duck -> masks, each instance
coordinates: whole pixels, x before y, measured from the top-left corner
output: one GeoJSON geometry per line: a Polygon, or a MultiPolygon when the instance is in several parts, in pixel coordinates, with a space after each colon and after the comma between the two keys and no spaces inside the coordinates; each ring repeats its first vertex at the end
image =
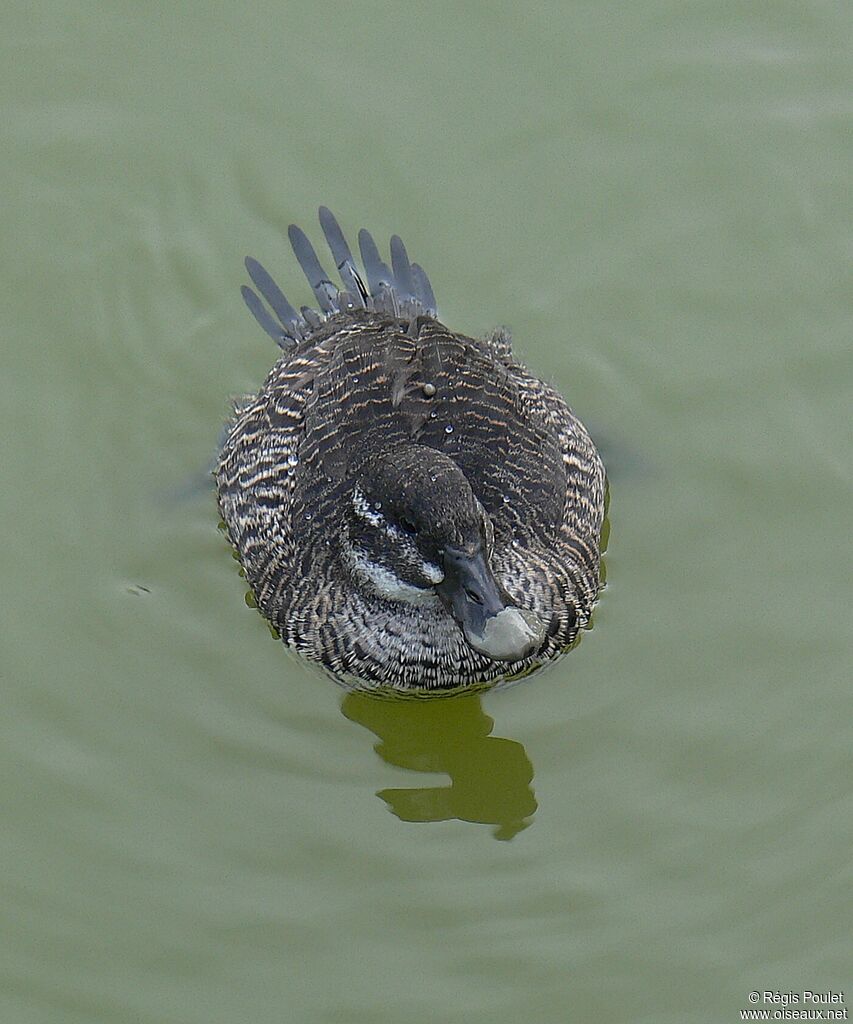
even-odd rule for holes
{"type": "Polygon", "coordinates": [[[282,351],[257,393],[236,401],[213,472],[221,521],[259,610],[283,643],[349,689],[420,695],[484,689],[512,682],[560,659],[588,626],[601,586],[601,539],[605,520],[606,472],[588,431],[556,389],[531,373],[514,354],[510,332],[502,327],[479,339],[453,331],[440,320],[431,282],[396,234],[390,239],[390,266],[367,230],[358,232],[359,267],[335,215],[322,206],[318,217],[340,285],[328,275],[307,235],[294,224],[288,230],[291,247],[316,299],[316,307],[294,306],[259,261],[247,257],[243,298],[254,319],[282,351]]]}

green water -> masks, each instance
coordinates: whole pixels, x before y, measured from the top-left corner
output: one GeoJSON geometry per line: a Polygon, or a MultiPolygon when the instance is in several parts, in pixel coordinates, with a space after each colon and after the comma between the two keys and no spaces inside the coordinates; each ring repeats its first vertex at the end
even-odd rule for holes
{"type": "Polygon", "coordinates": [[[523,8],[509,3],[164,5],[73,3],[5,6],[2,51],[2,249],[3,570],[0,747],[0,1020],[14,1024],[386,1024],[440,1022],[734,1022],[751,989],[852,990],[853,839],[850,587],[851,192],[853,7],[833,2],[580,3],[523,8]],[[282,233],[296,219],[317,238],[316,206],[332,207],[347,230],[399,231],[431,276],[445,321],[469,333],[508,323],[528,364],[562,389],[605,446],[612,479],[608,586],[591,633],[555,670],[500,694],[402,706],[350,697],[288,656],[247,604],[209,496],[191,485],[210,460],[230,396],[257,387],[276,353],[239,301],[243,255],[257,255],[303,303],[308,298],[282,233]]]}

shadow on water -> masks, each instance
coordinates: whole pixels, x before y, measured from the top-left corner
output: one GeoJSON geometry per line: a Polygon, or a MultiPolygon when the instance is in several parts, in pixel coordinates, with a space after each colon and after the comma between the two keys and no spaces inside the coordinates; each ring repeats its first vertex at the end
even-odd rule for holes
{"type": "Polygon", "coordinates": [[[341,710],[345,717],[371,730],[381,740],[374,749],[389,765],[427,774],[441,773],[450,776],[449,785],[385,789],[376,793],[400,820],[408,822],[434,822],[454,819],[497,826],[493,834],[498,840],[510,840],[529,825],[538,806],[531,785],[534,772],[522,743],[490,734],[495,722],[483,711],[480,695],[466,695],[446,699],[393,701],[353,692],[344,697],[341,710]]]}

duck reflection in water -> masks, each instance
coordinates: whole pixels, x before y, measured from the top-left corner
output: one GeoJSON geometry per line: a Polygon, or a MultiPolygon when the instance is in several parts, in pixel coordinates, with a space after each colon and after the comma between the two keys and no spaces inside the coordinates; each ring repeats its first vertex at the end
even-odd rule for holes
{"type": "Polygon", "coordinates": [[[385,789],[376,793],[400,820],[410,822],[458,820],[495,825],[494,838],[507,841],[529,826],[538,806],[532,789],[533,767],[521,742],[490,735],[495,722],[483,711],[480,694],[470,694],[447,699],[419,701],[382,699],[354,691],[343,698],[342,711],[345,717],[371,730],[380,740],[374,750],[390,765],[418,772],[449,775],[450,785],[385,789]]]}

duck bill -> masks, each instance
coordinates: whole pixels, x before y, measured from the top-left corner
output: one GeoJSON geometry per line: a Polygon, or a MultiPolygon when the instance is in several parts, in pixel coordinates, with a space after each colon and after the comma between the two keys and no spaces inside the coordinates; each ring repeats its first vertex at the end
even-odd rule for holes
{"type": "Polygon", "coordinates": [[[443,564],[445,579],[434,588],[445,606],[461,629],[467,643],[479,653],[496,660],[505,661],[517,661],[530,656],[542,645],[545,632],[541,621],[531,612],[518,608],[495,580],[482,549],[472,550],[447,549],[445,553],[443,564]]]}

